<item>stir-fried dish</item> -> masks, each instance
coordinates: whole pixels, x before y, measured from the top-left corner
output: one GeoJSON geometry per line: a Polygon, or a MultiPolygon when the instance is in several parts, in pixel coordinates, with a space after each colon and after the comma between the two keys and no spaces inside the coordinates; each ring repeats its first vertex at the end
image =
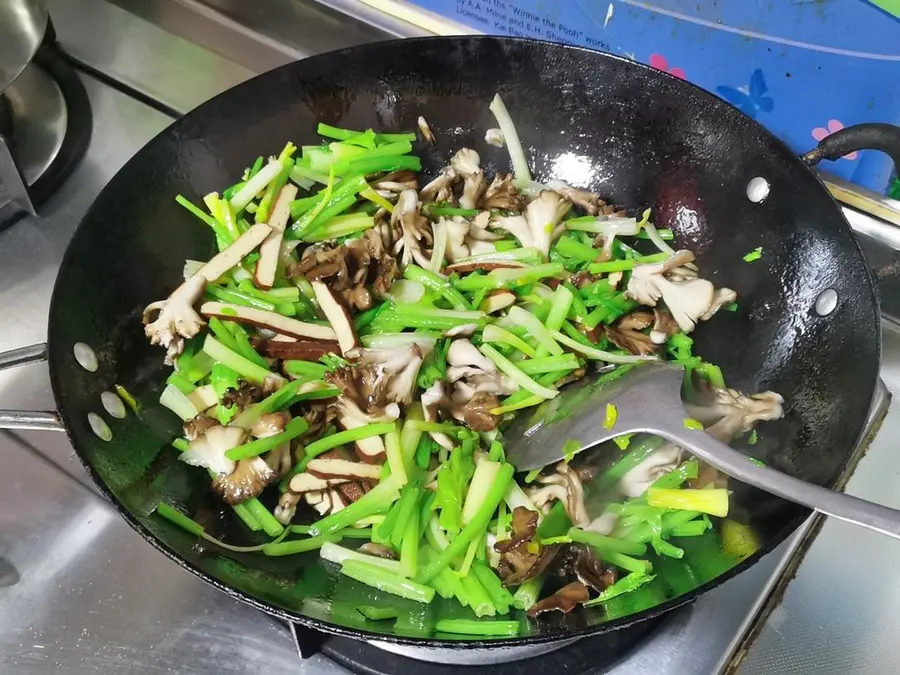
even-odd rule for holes
{"type": "MultiPolygon", "coordinates": [[[[211,487],[265,543],[248,548],[214,540],[198,523],[169,504],[160,504],[157,513],[224,548],[275,556],[312,554],[354,580],[418,602],[453,598],[480,618],[439,620],[438,632],[515,636],[521,624],[507,616],[518,607],[532,617],[605,603],[653,579],[651,555],[681,558],[680,540],[701,535],[729,512],[725,477],[659,437],[625,436],[590,452],[566,441],[566,461],[520,475],[505,459],[503,429],[513,417],[556,396],[566,384],[587,376],[615,377],[642,359],[673,359],[684,365],[695,398],[687,423],[729,442],[782,415],[781,397],[771,392],[749,396],[726,387],[720,370],[692,353],[691,331],[721,310],[737,311],[737,294],[700,277],[692,252],[672,248],[673,232],[654,228],[648,211],[635,218],[588,191],[557,181],[535,183],[512,121],[498,96],[490,106],[500,128],[487,130],[484,143],[508,148],[514,173],[486,175],[477,149],[460,147],[436,176],[423,176],[412,144],[434,142],[433,132],[421,117],[418,134],[347,130],[319,124],[323,145],[284,148],[279,157],[259,158],[236,185],[204,197],[205,210],[180,196],[176,199],[213,230],[219,252],[206,262],[186,260],[183,283],[166,299],[146,307],[145,335],[166,349],[166,363],[175,366],[160,401],[183,419],[184,437],[173,442],[181,460],[209,473],[211,487]]],[[[610,405],[604,423],[614,431],[617,411],[610,405]]]]}

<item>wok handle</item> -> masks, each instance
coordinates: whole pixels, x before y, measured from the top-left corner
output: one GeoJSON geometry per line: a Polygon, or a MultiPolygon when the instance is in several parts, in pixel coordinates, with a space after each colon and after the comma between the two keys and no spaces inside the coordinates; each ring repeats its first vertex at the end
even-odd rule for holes
{"type": "Polygon", "coordinates": [[[882,123],[865,123],[844,128],[827,136],[812,150],[800,156],[802,160],[810,166],[814,166],[824,159],[833,161],[851,153],[862,150],[878,150],[889,155],[898,171],[900,171],[900,127],[894,125],[882,123]]]}
{"type": "Polygon", "coordinates": [[[652,431],[674,442],[724,473],[740,481],[832,517],[852,523],[900,540],[900,511],[850,495],[813,484],[765,466],[756,465],[742,454],[702,430],[679,428],[674,419],[671,424],[661,425],[652,431]]]}
{"type": "MultiPolygon", "coordinates": [[[[0,429],[46,430],[53,431],[62,431],[63,427],[57,411],[32,411],[0,410],[0,429]]],[[[41,362],[47,360],[47,343],[42,343],[36,344],[0,353],[0,371],[17,367],[41,362]]]]}

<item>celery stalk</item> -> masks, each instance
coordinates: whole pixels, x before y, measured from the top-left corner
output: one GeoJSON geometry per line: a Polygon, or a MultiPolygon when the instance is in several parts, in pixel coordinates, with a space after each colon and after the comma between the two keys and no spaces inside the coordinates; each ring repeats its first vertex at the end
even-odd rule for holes
{"type": "Polygon", "coordinates": [[[347,576],[384,592],[390,593],[407,599],[426,604],[430,603],[433,599],[435,592],[433,588],[390,572],[378,566],[356,560],[349,559],[341,566],[341,573],[347,576]]]}
{"type": "Polygon", "coordinates": [[[208,334],[204,341],[202,350],[214,360],[227,366],[249,381],[262,384],[269,378],[278,378],[279,376],[239,355],[208,334]]]}
{"type": "Polygon", "coordinates": [[[483,536],[498,505],[503,498],[514,472],[512,465],[504,464],[473,517],[454,538],[443,551],[438,554],[435,559],[419,570],[416,579],[422,583],[426,583],[465,551],[471,541],[483,536]]]}
{"type": "Polygon", "coordinates": [[[364,518],[387,508],[398,498],[400,485],[392,476],[383,480],[360,499],[341,510],[314,523],[310,528],[310,533],[314,535],[334,533],[364,518]]]}
{"type": "Polygon", "coordinates": [[[488,359],[492,361],[497,368],[521,387],[529,391],[535,395],[547,399],[553,398],[560,394],[558,390],[545,387],[541,385],[517,368],[515,364],[509,360],[488,344],[483,344],[478,348],[488,359]]]}

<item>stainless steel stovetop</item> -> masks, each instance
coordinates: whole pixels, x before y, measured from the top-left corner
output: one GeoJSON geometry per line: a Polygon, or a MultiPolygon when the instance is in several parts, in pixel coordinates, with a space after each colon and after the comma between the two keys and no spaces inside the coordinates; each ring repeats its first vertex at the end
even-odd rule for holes
{"type": "MultiPolygon", "coordinates": [[[[97,496],[63,434],[0,432],[0,466],[8,479],[0,493],[0,673],[119,673],[334,673],[347,671],[320,654],[300,663],[287,627],[202,583],[150,547],[97,496]]],[[[0,351],[46,339],[46,315],[56,271],[68,240],[93,198],[121,165],[177,115],[258,72],[313,52],[383,38],[386,34],[305,1],[267,3],[266,13],[235,14],[238,3],[169,0],[123,3],[140,16],[102,0],[59,0],[49,3],[61,44],[83,67],[79,70],[94,111],[93,141],[77,170],[35,218],[27,218],[0,235],[0,351]]],[[[900,559],[900,545],[830,521],[809,546],[812,519],[793,537],[751,569],[671,616],[643,647],[606,672],[614,675],[715,673],[737,668],[746,673],[829,672],[898,672],[898,656],[866,661],[875,668],[859,670],[844,658],[839,671],[807,654],[793,655],[782,637],[794,630],[808,648],[817,649],[816,624],[827,648],[828,631],[841,629],[841,619],[817,617],[813,624],[795,609],[818,597],[818,610],[829,611],[815,578],[799,589],[789,585],[779,606],[784,570],[793,570],[807,546],[806,560],[818,560],[823,540],[830,555],[864,557],[869,546],[900,559]]],[[[900,413],[892,411],[847,490],[898,507],[890,482],[900,472],[900,460],[890,445],[900,427],[900,413]]],[[[51,408],[53,403],[45,368],[34,366],[0,374],[0,408],[51,408]]],[[[866,251],[880,262],[900,250],[900,239],[893,227],[851,212],[854,227],[863,234],[866,251]]],[[[886,322],[883,376],[892,391],[900,390],[900,335],[886,322]]],[[[869,617],[865,602],[851,601],[853,620],[876,622],[896,617],[897,609],[869,617]]],[[[881,420],[889,397],[884,389],[872,417],[881,420]]],[[[885,300],[886,315],[895,316],[896,295],[885,300]]],[[[803,562],[797,580],[807,578],[803,562]]]]}

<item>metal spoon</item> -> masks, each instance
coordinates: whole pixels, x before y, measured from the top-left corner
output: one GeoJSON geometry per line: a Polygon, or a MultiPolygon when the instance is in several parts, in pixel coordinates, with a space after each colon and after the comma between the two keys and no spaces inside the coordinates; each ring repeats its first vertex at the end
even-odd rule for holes
{"type": "Polygon", "coordinates": [[[647,362],[638,365],[611,383],[591,378],[564,388],[559,395],[543,404],[534,413],[521,415],[504,434],[508,460],[521,472],[541,467],[564,459],[563,445],[571,439],[578,442],[585,449],[624,434],[636,432],[655,434],[675,443],[729,476],[770,493],[836,518],[900,539],[900,511],[813,484],[752,462],[742,454],[703,431],[686,427],[684,422],[689,416],[682,403],[681,394],[684,371],[677,363],[647,362]],[[612,429],[603,428],[607,403],[616,405],[617,417],[612,429]]]}

